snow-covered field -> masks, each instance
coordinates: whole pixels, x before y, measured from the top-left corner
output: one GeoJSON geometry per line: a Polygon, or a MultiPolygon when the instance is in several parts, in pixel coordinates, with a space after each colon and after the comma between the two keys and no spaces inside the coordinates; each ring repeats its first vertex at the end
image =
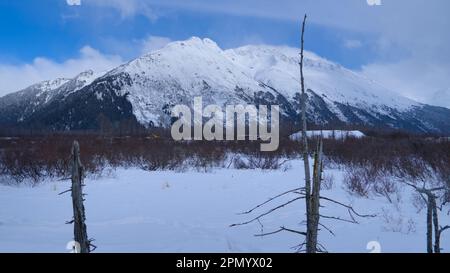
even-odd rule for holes
{"type": "MultiPolygon", "coordinates": [[[[289,233],[281,233],[263,238],[252,236],[261,232],[261,226],[257,223],[230,229],[229,225],[250,219],[252,215],[237,215],[241,212],[279,193],[301,186],[303,182],[302,161],[290,161],[291,168],[286,171],[274,171],[219,169],[206,173],[191,171],[182,173],[169,171],[149,172],[136,169],[120,169],[113,175],[96,180],[88,179],[85,191],[88,195],[85,202],[89,237],[95,238],[96,252],[295,252],[292,248],[303,241],[302,237],[289,233]]],[[[321,194],[353,205],[359,213],[378,214],[376,218],[356,218],[361,224],[354,224],[329,220],[323,221],[334,231],[335,237],[323,229],[320,234],[320,242],[331,252],[367,252],[368,242],[378,241],[382,252],[422,252],[426,251],[425,236],[425,211],[418,212],[412,204],[412,193],[406,187],[402,190],[398,200],[391,204],[383,196],[365,199],[349,195],[342,187],[343,172],[338,170],[326,170],[326,176],[335,178],[332,190],[324,190],[321,194]]],[[[66,245],[72,238],[72,226],[64,223],[71,219],[72,211],[70,194],[57,195],[70,187],[68,182],[49,181],[37,187],[22,187],[0,186],[0,252],[68,252],[66,245]]],[[[298,201],[261,220],[265,232],[277,229],[281,226],[296,229],[304,229],[299,224],[304,218],[304,201],[298,201]]],[[[324,215],[348,217],[347,210],[323,202],[327,206],[321,210],[324,215]]],[[[445,251],[450,251],[450,236],[444,233],[441,241],[445,251]]],[[[450,224],[450,216],[442,214],[441,223],[450,224]]],[[[274,206],[268,205],[258,212],[263,212],[274,206]]],[[[289,200],[291,196],[273,204],[289,200]]]]}

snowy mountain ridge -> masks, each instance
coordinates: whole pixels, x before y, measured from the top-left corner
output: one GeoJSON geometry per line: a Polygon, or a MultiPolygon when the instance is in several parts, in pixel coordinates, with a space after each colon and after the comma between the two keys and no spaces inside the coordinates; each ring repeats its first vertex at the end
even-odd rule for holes
{"type": "MultiPolygon", "coordinates": [[[[109,71],[97,74],[92,71],[83,72],[73,79],[60,79],[31,86],[21,91],[0,98],[0,124],[11,126],[29,126],[38,123],[43,127],[55,130],[90,129],[98,128],[97,116],[101,113],[113,122],[128,119],[134,120],[145,127],[170,125],[170,108],[179,103],[191,105],[194,96],[202,96],[205,104],[215,104],[222,106],[229,104],[279,104],[283,120],[295,123],[299,120],[300,100],[299,50],[294,48],[262,45],[252,45],[223,51],[213,40],[194,37],[185,41],[172,42],[163,48],[149,53],[109,71]]],[[[310,52],[305,52],[305,83],[308,90],[308,118],[310,122],[321,125],[351,125],[394,128],[424,133],[450,133],[450,109],[425,105],[400,96],[357,72],[352,71],[310,52]]]]}
{"type": "MultiPolygon", "coordinates": [[[[329,101],[335,101],[346,103],[354,99],[360,103],[364,103],[373,106],[379,106],[400,107],[405,110],[414,105],[420,105],[418,103],[400,96],[377,83],[369,79],[360,73],[352,71],[325,59],[311,52],[305,51],[304,66],[305,85],[307,89],[322,91],[322,95],[326,95],[329,101]]],[[[264,83],[288,95],[293,97],[300,87],[299,63],[299,50],[294,48],[269,46],[246,46],[225,51],[227,55],[249,69],[252,77],[256,80],[264,83]]]]}

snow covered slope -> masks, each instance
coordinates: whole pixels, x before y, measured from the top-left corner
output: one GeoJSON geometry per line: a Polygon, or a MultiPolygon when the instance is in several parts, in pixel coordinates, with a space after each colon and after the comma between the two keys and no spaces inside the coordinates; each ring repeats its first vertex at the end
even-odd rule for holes
{"type": "MultiPolygon", "coordinates": [[[[96,76],[92,71],[83,73],[71,80],[58,80],[57,84],[42,84],[30,87],[17,93],[0,98],[0,124],[12,126],[38,126],[58,130],[85,129],[95,129],[99,127],[98,116],[103,113],[114,125],[123,120],[130,120],[145,126],[170,126],[170,110],[172,106],[180,103],[191,105],[194,96],[202,96],[205,104],[217,104],[221,106],[240,103],[280,105],[283,122],[297,123],[299,118],[300,92],[298,58],[298,49],[286,47],[261,46],[248,46],[223,51],[214,41],[194,37],[185,41],[174,42],[159,50],[152,52],[105,73],[96,76]]],[[[310,122],[331,127],[352,125],[395,128],[418,132],[450,134],[450,109],[425,105],[400,96],[356,72],[347,69],[307,51],[305,61],[305,78],[308,91],[308,118],[310,122]]]]}
{"type": "MultiPolygon", "coordinates": [[[[332,62],[322,58],[310,52],[305,52],[304,65],[305,86],[323,98],[325,102],[329,105],[331,109],[337,110],[336,114],[345,115],[335,108],[335,103],[342,103],[365,109],[371,110],[375,113],[384,111],[382,109],[395,108],[402,110],[407,110],[411,107],[420,105],[418,103],[400,96],[365,77],[361,74],[354,72],[332,62]]],[[[300,81],[299,62],[299,50],[294,48],[284,47],[262,46],[247,46],[229,50],[225,53],[236,62],[246,68],[248,73],[256,80],[270,86],[289,98],[294,100],[295,94],[299,92],[300,81]]]]}
{"type": "Polygon", "coordinates": [[[130,78],[131,84],[122,87],[119,94],[129,94],[128,99],[133,106],[133,113],[141,124],[168,125],[164,122],[168,115],[162,111],[163,106],[179,104],[179,103],[191,105],[195,96],[202,96],[204,104],[216,104],[222,106],[229,104],[242,104],[248,102],[247,98],[253,98],[255,92],[261,90],[274,93],[268,88],[262,87],[259,83],[246,75],[244,70],[228,59],[216,43],[209,39],[201,39],[194,37],[186,41],[171,43],[163,49],[150,53],[117,68],[109,72],[105,77],[125,75],[130,78]]]}
{"type": "Polygon", "coordinates": [[[31,86],[16,93],[10,94],[5,96],[0,99],[0,112],[1,116],[0,120],[3,125],[15,125],[28,120],[32,120],[33,116],[41,110],[46,111],[46,108],[53,102],[60,104],[64,104],[64,99],[69,95],[80,90],[91,83],[96,78],[101,75],[90,70],[81,73],[72,79],[63,78],[50,81],[45,81],[31,86]]]}

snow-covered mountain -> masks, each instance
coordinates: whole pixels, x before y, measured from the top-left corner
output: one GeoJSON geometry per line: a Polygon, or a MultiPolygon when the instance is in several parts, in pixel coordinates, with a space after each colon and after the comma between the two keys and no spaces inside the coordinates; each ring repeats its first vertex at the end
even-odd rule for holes
{"type": "MultiPolygon", "coordinates": [[[[202,96],[205,104],[217,104],[221,106],[228,104],[280,104],[283,121],[299,121],[300,89],[299,85],[298,49],[286,47],[262,46],[248,46],[223,51],[213,40],[195,38],[171,43],[162,49],[150,53],[105,73],[96,74],[91,71],[84,72],[73,79],[59,79],[34,85],[16,93],[0,98],[0,125],[44,128],[56,130],[95,129],[100,127],[99,116],[107,117],[113,125],[125,120],[135,122],[145,126],[170,126],[170,108],[177,103],[192,104],[194,96],[202,96]]],[[[308,90],[309,118],[310,122],[323,125],[358,125],[395,128],[418,132],[441,133],[450,134],[450,109],[422,104],[400,96],[360,74],[306,51],[305,62],[305,79],[308,90]]]]}

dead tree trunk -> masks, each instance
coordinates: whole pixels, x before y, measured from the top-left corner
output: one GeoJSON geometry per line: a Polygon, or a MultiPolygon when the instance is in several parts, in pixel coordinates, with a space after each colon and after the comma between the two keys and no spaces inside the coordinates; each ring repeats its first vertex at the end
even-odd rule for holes
{"type": "Polygon", "coordinates": [[[432,240],[433,232],[433,222],[432,205],[429,196],[427,196],[427,235],[426,233],[427,239],[427,252],[429,253],[433,253],[433,244],[432,240]]]}
{"type": "Polygon", "coordinates": [[[436,199],[439,197],[433,192],[445,191],[443,190],[449,191],[445,187],[441,187],[432,189],[421,188],[409,183],[405,183],[414,188],[422,197],[426,204],[427,213],[426,216],[426,222],[427,230],[426,234],[427,250],[428,253],[441,253],[440,240],[442,232],[450,228],[450,226],[443,227],[439,226],[439,221],[438,208],[436,199]],[[434,235],[434,245],[433,242],[433,233],[434,235]]]}
{"type": "Polygon", "coordinates": [[[431,199],[432,211],[433,218],[434,234],[435,235],[434,242],[434,253],[440,253],[440,231],[438,215],[437,209],[436,196],[435,197],[432,193],[431,199]]]}
{"type": "Polygon", "coordinates": [[[309,161],[309,151],[307,133],[307,117],[306,119],[307,95],[305,89],[303,69],[304,55],[304,38],[307,15],[305,14],[302,26],[301,36],[300,69],[300,74],[301,90],[302,94],[301,99],[302,134],[303,157],[305,174],[305,187],[306,219],[307,230],[306,235],[306,253],[313,253],[317,252],[318,235],[320,199],[320,190],[322,166],[322,140],[320,140],[315,154],[313,170],[313,182],[311,185],[311,177],[309,161]]]}
{"type": "Polygon", "coordinates": [[[301,109],[302,139],[303,159],[304,163],[305,179],[305,189],[306,219],[307,232],[310,236],[307,235],[306,244],[306,253],[314,253],[316,249],[311,239],[307,239],[312,235],[308,231],[312,230],[311,211],[311,180],[309,160],[309,151],[307,135],[306,103],[307,99],[307,95],[305,91],[304,76],[303,72],[304,50],[304,37],[307,15],[305,14],[301,30],[301,42],[300,60],[299,64],[300,68],[300,73],[301,93],[302,91],[301,100],[301,109]]]}
{"type": "Polygon", "coordinates": [[[317,252],[318,240],[318,234],[320,218],[320,211],[319,213],[320,205],[320,190],[322,178],[323,164],[322,154],[323,148],[323,142],[320,137],[314,157],[313,176],[312,192],[310,200],[310,214],[306,217],[309,219],[310,225],[307,230],[306,243],[308,253],[313,253],[317,252]]]}
{"type": "Polygon", "coordinates": [[[83,184],[83,166],[80,159],[80,147],[78,142],[74,141],[72,148],[71,160],[72,174],[71,181],[72,179],[72,184],[71,191],[73,207],[74,239],[77,244],[79,244],[80,249],[79,250],[80,253],[90,253],[90,242],[88,238],[86,225],[85,222],[85,211],[83,201],[83,194],[82,190],[83,184]]]}
{"type": "Polygon", "coordinates": [[[439,225],[438,211],[436,198],[438,197],[433,193],[433,190],[421,189],[421,192],[426,196],[427,206],[427,253],[441,253],[440,240],[442,229],[439,225]],[[434,235],[434,245],[433,242],[433,233],[434,235]]]}

